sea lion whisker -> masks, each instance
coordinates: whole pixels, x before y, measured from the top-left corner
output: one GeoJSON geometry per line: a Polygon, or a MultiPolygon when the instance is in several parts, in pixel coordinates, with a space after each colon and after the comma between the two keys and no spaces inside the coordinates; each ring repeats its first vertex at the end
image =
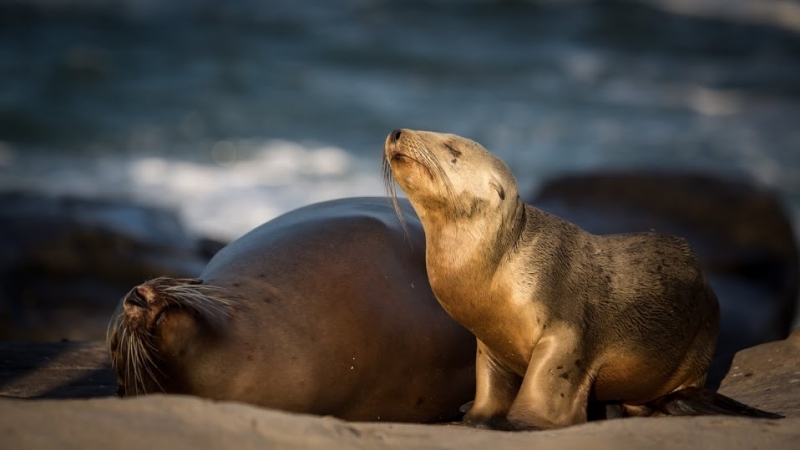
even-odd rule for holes
{"type": "Polygon", "coordinates": [[[151,352],[157,353],[158,351],[153,341],[157,337],[148,330],[142,329],[140,332],[144,335],[144,339],[142,339],[143,342],[151,352]]]}
{"type": "Polygon", "coordinates": [[[143,377],[141,373],[141,369],[140,352],[141,344],[138,336],[132,333],[132,348],[134,376],[134,380],[136,388],[135,391],[138,394],[140,384],[142,391],[146,394],[143,377]]]}
{"type": "Polygon", "coordinates": [[[391,166],[385,154],[382,156],[382,172],[384,185],[387,196],[391,201],[391,204],[402,227],[405,239],[410,243],[411,241],[406,222],[398,202],[391,166]]]}
{"type": "Polygon", "coordinates": [[[130,365],[131,353],[130,342],[128,330],[126,326],[123,326],[122,333],[121,342],[123,354],[124,364],[125,379],[126,385],[131,379],[131,363],[130,365]]]}
{"type": "Polygon", "coordinates": [[[138,395],[139,393],[139,385],[142,384],[142,391],[146,394],[144,387],[144,382],[140,373],[139,348],[139,344],[137,335],[132,334],[132,350],[133,360],[132,362],[134,374],[134,378],[135,394],[138,395]]]}
{"type": "Polygon", "coordinates": [[[171,297],[177,297],[190,304],[198,302],[219,307],[221,312],[227,312],[232,303],[226,298],[229,294],[227,289],[218,286],[208,285],[200,285],[194,284],[192,285],[180,285],[170,286],[164,289],[165,293],[170,294],[171,297]]]}
{"type": "Polygon", "coordinates": [[[155,352],[145,352],[144,355],[149,363],[154,368],[161,374],[165,376],[167,375],[159,368],[154,359],[155,358],[159,360],[159,361],[163,359],[155,352]]]}
{"type": "MultiPolygon", "coordinates": [[[[120,325],[112,332],[119,335],[118,349],[124,366],[124,384],[133,388],[133,395],[147,394],[147,380],[151,380],[161,391],[166,392],[155,374],[154,370],[165,375],[152,358],[158,357],[158,352],[153,342],[155,336],[146,329],[143,328],[134,333],[130,327],[124,325],[120,325]]],[[[112,368],[119,373],[117,358],[112,358],[112,368]]]]}
{"type": "MultiPolygon", "coordinates": [[[[181,284],[174,284],[166,287],[164,291],[175,292],[186,291],[193,292],[198,291],[202,292],[206,291],[211,292],[227,292],[227,288],[219,286],[208,284],[186,283],[181,284]]],[[[228,302],[224,297],[217,299],[216,298],[213,300],[223,303],[227,303],[228,302]]]]}
{"type": "Polygon", "coordinates": [[[425,172],[428,177],[432,180],[436,179],[436,174],[434,172],[435,167],[430,167],[435,164],[432,160],[430,155],[428,154],[428,150],[423,145],[420,147],[413,147],[414,159],[421,163],[420,159],[425,162],[418,164],[425,172]]]}
{"type": "MultiPolygon", "coordinates": [[[[171,279],[171,281],[184,285],[193,285],[198,286],[202,285],[203,281],[202,279],[194,278],[173,278],[175,279],[171,279]]],[[[162,278],[169,279],[165,277],[164,277],[162,278]]]]}
{"type": "Polygon", "coordinates": [[[114,356],[114,352],[118,349],[119,343],[118,331],[116,326],[112,327],[110,326],[113,321],[113,317],[111,321],[107,330],[106,337],[106,341],[108,344],[108,351],[111,365],[113,370],[115,367],[116,359],[114,356]]]}
{"type": "Polygon", "coordinates": [[[416,154],[419,154],[421,159],[425,161],[424,165],[428,171],[429,176],[436,181],[435,185],[444,191],[442,196],[444,199],[442,203],[453,206],[448,207],[446,211],[447,217],[458,216],[464,209],[460,198],[455,194],[455,190],[449,177],[441,164],[436,159],[426,146],[421,145],[420,149],[416,150],[416,154]]]}
{"type": "Polygon", "coordinates": [[[114,313],[107,327],[106,334],[106,341],[109,342],[111,341],[112,333],[116,331],[119,322],[122,316],[122,309],[118,308],[114,313]]]}
{"type": "Polygon", "coordinates": [[[202,302],[192,297],[181,294],[173,297],[169,297],[166,302],[167,304],[166,308],[180,309],[194,313],[200,316],[208,315],[212,315],[216,312],[202,302]]]}
{"type": "Polygon", "coordinates": [[[432,158],[433,165],[436,169],[443,184],[447,198],[447,201],[454,202],[457,206],[460,211],[463,205],[460,200],[460,198],[456,195],[455,190],[451,181],[449,177],[443,167],[436,160],[432,158]]]}
{"type": "MultiPolygon", "coordinates": [[[[210,285],[197,285],[197,291],[203,295],[203,301],[219,308],[224,311],[230,311],[234,304],[231,298],[235,296],[226,288],[210,285]]],[[[237,300],[241,300],[238,297],[237,300]]]]}
{"type": "Polygon", "coordinates": [[[141,383],[142,385],[142,390],[147,394],[146,378],[147,372],[149,372],[144,355],[145,355],[147,351],[143,342],[143,338],[140,336],[138,339],[137,353],[137,357],[141,383]]]}
{"type": "Polygon", "coordinates": [[[134,395],[138,395],[138,381],[139,383],[137,360],[137,356],[136,352],[137,348],[136,338],[135,335],[131,335],[130,346],[130,364],[133,377],[132,378],[134,389],[134,395]]]}
{"type": "Polygon", "coordinates": [[[456,195],[449,177],[439,162],[428,153],[426,156],[430,162],[438,177],[442,183],[449,201],[452,200],[459,201],[456,195]]]}
{"type": "Polygon", "coordinates": [[[111,365],[112,370],[117,373],[119,364],[118,359],[120,354],[121,356],[121,353],[119,345],[119,341],[117,341],[117,345],[112,351],[110,348],[109,354],[111,365]]]}
{"type": "Polygon", "coordinates": [[[166,392],[159,382],[157,378],[151,369],[151,368],[155,368],[158,372],[165,376],[164,372],[157,366],[151,357],[151,353],[144,350],[142,354],[143,356],[143,366],[150,378],[156,385],[161,392],[166,392]]]}
{"type": "Polygon", "coordinates": [[[228,311],[209,301],[205,297],[189,291],[173,292],[167,293],[165,290],[164,297],[165,308],[175,308],[190,312],[200,317],[205,317],[212,318],[218,315],[228,316],[228,311]]]}
{"type": "MultiPolygon", "coordinates": [[[[128,335],[126,341],[125,366],[126,380],[126,384],[135,383],[135,368],[133,365],[133,350],[130,335],[128,335]]],[[[134,385],[134,396],[136,393],[136,389],[134,385]]]]}
{"type": "Polygon", "coordinates": [[[421,164],[425,169],[431,179],[442,183],[448,196],[450,197],[454,196],[453,193],[452,185],[446,172],[427,146],[423,143],[420,143],[414,147],[414,153],[417,158],[424,160],[424,164],[421,164]]]}
{"type": "Polygon", "coordinates": [[[189,301],[181,305],[182,306],[199,314],[210,319],[213,318],[217,318],[217,316],[228,317],[228,311],[217,304],[212,302],[207,302],[203,297],[185,297],[184,300],[190,299],[189,301]]]}

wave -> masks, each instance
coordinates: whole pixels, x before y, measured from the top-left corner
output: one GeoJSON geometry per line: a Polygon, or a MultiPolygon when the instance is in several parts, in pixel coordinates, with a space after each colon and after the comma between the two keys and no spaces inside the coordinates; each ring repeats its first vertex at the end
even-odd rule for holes
{"type": "Polygon", "coordinates": [[[50,156],[16,154],[7,148],[0,150],[0,190],[28,189],[50,193],[96,197],[126,198],[134,201],[177,209],[188,230],[197,234],[230,240],[285,212],[308,204],[342,197],[384,195],[378,159],[359,158],[340,148],[327,146],[305,146],[295,142],[280,140],[269,140],[261,142],[219,141],[211,150],[212,162],[202,162],[159,156],[133,156],[109,155],[97,158],[50,156]]]}

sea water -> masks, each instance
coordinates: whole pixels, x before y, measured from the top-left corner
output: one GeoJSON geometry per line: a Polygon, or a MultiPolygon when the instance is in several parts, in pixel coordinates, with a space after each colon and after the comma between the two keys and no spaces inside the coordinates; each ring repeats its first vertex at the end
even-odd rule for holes
{"type": "Polygon", "coordinates": [[[314,202],[347,196],[384,195],[379,162],[385,137],[392,129],[405,127],[456,133],[479,141],[509,164],[526,198],[546,178],[593,169],[630,169],[697,170],[753,180],[776,191],[795,218],[800,217],[800,35],[788,19],[775,22],[708,8],[702,16],[679,14],[642,3],[358,0],[153,2],[144,0],[64,1],[35,0],[0,4],[0,190],[24,188],[88,196],[119,197],[176,208],[188,228],[198,234],[229,240],[284,212],[314,202]]]}

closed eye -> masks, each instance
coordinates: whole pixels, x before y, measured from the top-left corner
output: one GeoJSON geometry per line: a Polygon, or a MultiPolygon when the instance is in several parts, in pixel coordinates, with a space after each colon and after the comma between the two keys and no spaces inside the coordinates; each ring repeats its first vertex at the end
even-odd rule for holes
{"type": "Polygon", "coordinates": [[[450,145],[446,143],[443,145],[449,150],[453,157],[460,157],[462,154],[462,152],[454,148],[450,145]]]}

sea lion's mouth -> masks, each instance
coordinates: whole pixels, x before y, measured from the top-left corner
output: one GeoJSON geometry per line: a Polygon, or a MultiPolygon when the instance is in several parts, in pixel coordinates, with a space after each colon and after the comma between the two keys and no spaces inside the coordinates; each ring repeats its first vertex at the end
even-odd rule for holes
{"type": "Polygon", "coordinates": [[[433,175],[426,161],[430,159],[425,153],[419,154],[414,150],[405,149],[405,151],[398,145],[392,145],[392,147],[386,149],[385,156],[386,160],[390,165],[392,170],[396,169],[403,170],[411,166],[416,165],[422,168],[429,176],[433,175]]]}
{"type": "Polygon", "coordinates": [[[400,152],[394,151],[396,152],[392,152],[390,157],[390,161],[396,161],[405,159],[409,158],[408,156],[400,152]]]}
{"type": "Polygon", "coordinates": [[[395,145],[390,148],[387,148],[387,157],[389,161],[393,163],[412,162],[416,162],[416,159],[399,149],[395,145]]]}

